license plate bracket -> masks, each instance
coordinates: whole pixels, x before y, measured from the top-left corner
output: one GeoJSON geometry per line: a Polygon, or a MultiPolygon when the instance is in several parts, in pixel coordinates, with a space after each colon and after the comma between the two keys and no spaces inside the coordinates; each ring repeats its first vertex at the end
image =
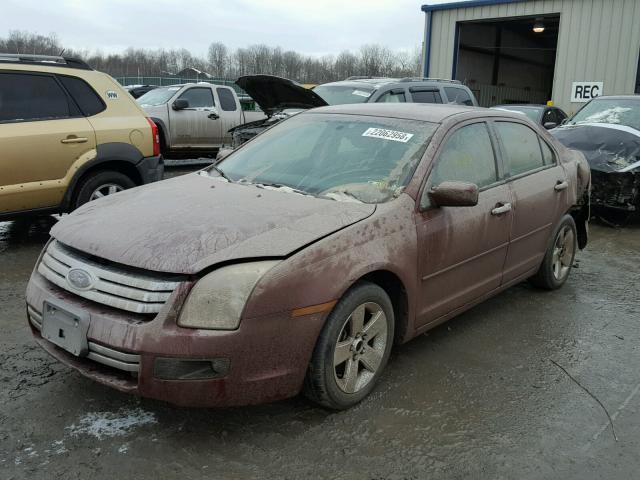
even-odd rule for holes
{"type": "Polygon", "coordinates": [[[90,315],[86,312],[74,309],[61,302],[48,300],[43,302],[42,326],[41,333],[42,337],[52,343],[76,356],[86,356],[88,352],[88,348],[87,335],[90,322],[90,315]]]}

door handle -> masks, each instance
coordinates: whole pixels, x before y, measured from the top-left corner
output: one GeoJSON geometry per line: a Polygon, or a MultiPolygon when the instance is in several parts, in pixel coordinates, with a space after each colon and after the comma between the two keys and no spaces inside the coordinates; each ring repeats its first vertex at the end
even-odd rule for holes
{"type": "Polygon", "coordinates": [[[503,214],[507,212],[511,211],[512,207],[511,203],[499,203],[495,208],[491,210],[491,214],[495,216],[503,214]]]}
{"type": "Polygon", "coordinates": [[[61,143],[66,144],[85,143],[89,140],[87,139],[89,138],[83,137],[70,136],[66,138],[61,140],[61,143]]]}
{"type": "Polygon", "coordinates": [[[554,188],[555,191],[560,191],[564,190],[568,188],[569,184],[567,181],[558,181],[554,188]]]}
{"type": "Polygon", "coordinates": [[[219,115],[215,114],[216,113],[212,113],[208,115],[208,118],[214,120],[216,120],[220,118],[219,115]]]}

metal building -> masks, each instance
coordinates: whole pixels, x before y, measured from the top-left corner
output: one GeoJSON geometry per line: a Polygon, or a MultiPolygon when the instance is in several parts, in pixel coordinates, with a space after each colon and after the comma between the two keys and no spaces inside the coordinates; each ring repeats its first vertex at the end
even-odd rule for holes
{"type": "Polygon", "coordinates": [[[489,106],[504,103],[545,103],[549,100],[569,113],[573,113],[592,96],[640,93],[640,0],[471,0],[437,5],[423,5],[422,10],[425,14],[425,28],[423,48],[423,76],[459,79],[473,90],[482,106],[489,106]]]}

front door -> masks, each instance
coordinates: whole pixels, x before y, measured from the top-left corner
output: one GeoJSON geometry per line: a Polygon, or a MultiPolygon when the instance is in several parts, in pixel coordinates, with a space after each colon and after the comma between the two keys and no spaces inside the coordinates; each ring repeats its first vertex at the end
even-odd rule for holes
{"type": "Polygon", "coordinates": [[[212,87],[206,86],[200,87],[191,87],[181,93],[177,99],[186,100],[189,108],[178,110],[171,110],[171,117],[170,125],[172,145],[177,148],[211,149],[221,144],[221,126],[215,104],[212,87]]]}
{"type": "Polygon", "coordinates": [[[84,156],[92,154],[96,147],[95,133],[88,120],[78,111],[53,75],[12,72],[2,72],[0,76],[0,214],[56,206],[62,201],[73,163],[84,156]]]}
{"type": "Polygon", "coordinates": [[[452,132],[444,141],[437,155],[434,167],[426,185],[421,202],[422,213],[417,216],[417,226],[419,253],[419,292],[417,326],[428,324],[457,309],[466,305],[500,286],[503,267],[507,254],[512,217],[510,188],[501,181],[496,154],[496,143],[484,121],[464,125],[452,132]],[[476,184],[480,189],[478,205],[471,207],[438,207],[429,203],[428,190],[444,181],[464,181],[476,184]]]}
{"type": "Polygon", "coordinates": [[[502,148],[506,173],[510,178],[513,200],[513,222],[510,245],[504,272],[504,283],[525,275],[534,273],[542,262],[554,227],[564,213],[560,207],[567,204],[565,197],[568,193],[568,185],[564,169],[559,165],[556,155],[547,143],[529,126],[511,121],[496,121],[494,123],[502,148]]]}

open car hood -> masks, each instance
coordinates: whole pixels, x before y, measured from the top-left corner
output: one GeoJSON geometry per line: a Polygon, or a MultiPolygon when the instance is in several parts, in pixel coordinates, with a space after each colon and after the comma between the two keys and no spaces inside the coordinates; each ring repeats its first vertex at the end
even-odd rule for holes
{"type": "Polygon", "coordinates": [[[52,236],[64,244],[81,251],[114,262],[151,271],[190,274],[194,274],[217,263],[246,259],[271,258],[282,258],[330,234],[370,216],[375,210],[375,205],[341,202],[226,182],[220,179],[196,174],[187,175],[131,189],[87,203],[69,215],[63,217],[51,230],[52,236]]]}
{"type": "Polygon", "coordinates": [[[586,124],[569,125],[556,128],[550,131],[562,144],[568,148],[582,151],[590,165],[591,169],[607,173],[617,172],[622,173],[640,171],[640,131],[622,125],[599,123],[584,123],[586,124]]]}
{"type": "Polygon", "coordinates": [[[306,109],[328,105],[323,99],[312,90],[305,88],[301,85],[291,80],[275,76],[267,75],[251,75],[238,78],[236,84],[251,96],[265,113],[270,116],[279,111],[286,109],[306,109]]]}

